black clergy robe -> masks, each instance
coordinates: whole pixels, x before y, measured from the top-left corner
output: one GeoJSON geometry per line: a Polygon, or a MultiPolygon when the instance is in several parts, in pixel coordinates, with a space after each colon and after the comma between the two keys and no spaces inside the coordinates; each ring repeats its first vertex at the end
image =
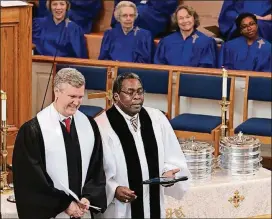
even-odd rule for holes
{"type": "MultiPolygon", "coordinates": [[[[19,131],[16,140],[13,153],[13,166],[14,188],[15,195],[18,214],[20,219],[46,219],[55,217],[60,213],[66,210],[73,199],[63,191],[55,188],[52,180],[48,174],[46,168],[45,143],[37,116],[23,125],[19,131]]],[[[98,128],[94,120],[89,118],[94,134],[95,141],[88,169],[84,186],[81,185],[81,173],[82,169],[81,162],[81,157],[78,137],[74,122],[72,119],[70,135],[68,134],[63,124],[61,124],[66,152],[69,184],[69,188],[78,195],[79,199],[83,197],[87,198],[92,205],[102,208],[102,212],[106,210],[105,174],[103,168],[103,154],[101,138],[98,128]]]]}

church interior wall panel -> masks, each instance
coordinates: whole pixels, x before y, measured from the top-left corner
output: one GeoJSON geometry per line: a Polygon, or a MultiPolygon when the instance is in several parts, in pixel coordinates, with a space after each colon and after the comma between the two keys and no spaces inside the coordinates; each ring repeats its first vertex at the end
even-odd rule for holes
{"type": "Polygon", "coordinates": [[[21,7],[17,7],[1,8],[1,72],[0,89],[7,93],[7,121],[8,129],[7,146],[9,154],[8,155],[8,163],[12,162],[11,161],[13,147],[17,132],[20,126],[25,122],[31,118],[31,74],[32,60],[31,51],[32,15],[32,11],[30,6],[23,6],[21,7]]]}
{"type": "MultiPolygon", "coordinates": [[[[32,85],[32,92],[33,90],[32,97],[33,101],[32,102],[32,116],[34,117],[41,109],[42,104],[46,88],[50,74],[52,68],[52,64],[48,63],[35,63],[34,61],[32,69],[32,80],[33,78],[32,85]]],[[[51,78],[46,95],[44,106],[45,107],[49,105],[52,101],[52,75],[51,78]]]]}

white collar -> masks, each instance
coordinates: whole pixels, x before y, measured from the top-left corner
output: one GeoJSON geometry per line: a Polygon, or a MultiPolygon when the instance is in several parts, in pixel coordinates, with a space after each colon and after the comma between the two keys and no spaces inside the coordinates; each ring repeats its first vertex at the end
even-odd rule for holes
{"type": "Polygon", "coordinates": [[[134,116],[130,116],[121,110],[120,107],[119,108],[117,104],[114,104],[114,105],[119,112],[125,119],[129,121],[134,117],[134,118],[138,118],[138,113],[135,115],[134,116]]]}
{"type": "Polygon", "coordinates": [[[70,118],[72,121],[73,116],[69,116],[67,117],[58,112],[53,103],[52,106],[52,107],[55,112],[56,110],[56,112],[59,116],[59,121],[63,122],[65,119],[70,118]]]}

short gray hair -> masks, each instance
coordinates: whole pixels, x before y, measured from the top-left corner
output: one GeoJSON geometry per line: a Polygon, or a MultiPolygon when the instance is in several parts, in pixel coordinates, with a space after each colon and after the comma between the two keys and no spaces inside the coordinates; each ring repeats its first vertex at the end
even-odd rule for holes
{"type": "Polygon", "coordinates": [[[118,3],[115,8],[114,12],[114,16],[117,21],[120,22],[120,18],[121,8],[126,7],[132,7],[134,9],[135,13],[135,20],[138,16],[138,11],[136,6],[133,2],[129,1],[122,1],[118,3]]]}
{"type": "Polygon", "coordinates": [[[61,84],[65,84],[66,83],[72,86],[72,87],[79,88],[85,85],[85,79],[84,77],[77,69],[73,68],[61,68],[63,69],[59,70],[55,76],[53,84],[54,84],[54,90],[57,89],[61,89],[61,84]]]}

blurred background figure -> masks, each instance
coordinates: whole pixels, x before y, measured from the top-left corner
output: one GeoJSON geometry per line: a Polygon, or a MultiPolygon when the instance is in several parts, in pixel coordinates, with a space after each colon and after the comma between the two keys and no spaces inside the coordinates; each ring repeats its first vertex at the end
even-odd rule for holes
{"type": "Polygon", "coordinates": [[[211,68],[216,67],[216,62],[217,50],[216,43],[214,39],[207,36],[196,29],[200,24],[199,17],[194,9],[188,6],[180,5],[176,10],[173,16],[173,22],[176,27],[176,32],[173,33],[161,39],[155,53],[154,62],[156,64],[177,65],[182,66],[203,67],[207,67],[211,68]]]}
{"type": "Polygon", "coordinates": [[[271,42],[272,40],[272,15],[271,17],[272,9],[272,4],[271,0],[225,0],[222,7],[221,12],[219,16],[219,20],[218,21],[221,35],[227,40],[231,39],[235,37],[235,33],[236,27],[235,20],[239,14],[248,12],[256,15],[258,26],[259,36],[271,42]]]}
{"type": "Polygon", "coordinates": [[[250,13],[243,13],[238,16],[236,20],[236,24],[237,28],[240,33],[240,37],[234,39],[223,44],[220,54],[219,63],[219,67],[223,66],[228,69],[254,71],[271,72],[271,66],[272,62],[271,57],[271,45],[269,42],[258,35],[258,27],[257,20],[256,16],[250,13]]]}
{"type": "Polygon", "coordinates": [[[73,21],[83,29],[84,34],[89,33],[93,30],[92,29],[93,23],[95,19],[99,14],[102,7],[102,5],[101,0],[70,0],[71,4],[71,9],[69,12],[69,19],[73,21]]]}
{"type": "Polygon", "coordinates": [[[127,1],[120,1],[115,8],[114,14],[115,18],[118,22],[115,27],[104,32],[103,38],[100,51],[99,60],[106,60],[121,61],[143,63],[152,63],[152,56],[154,48],[154,43],[150,31],[135,26],[135,19],[137,19],[138,14],[136,6],[133,2],[127,1]]]}
{"type": "MultiPolygon", "coordinates": [[[[170,26],[171,16],[174,12],[177,6],[178,6],[179,0],[129,0],[132,2],[137,6],[138,14],[139,14],[135,21],[135,25],[141,28],[147,29],[147,30],[151,31],[153,37],[163,34],[166,32],[168,27],[170,26]]],[[[114,27],[118,23],[113,15],[111,26],[114,27]]],[[[120,2],[122,1],[120,0],[114,0],[115,6],[120,2]]]]}
{"type": "Polygon", "coordinates": [[[34,53],[39,55],[56,56],[68,57],[83,58],[87,58],[87,52],[85,39],[81,28],[75,23],[67,18],[67,13],[70,8],[70,2],[67,0],[47,0],[47,7],[50,12],[47,16],[33,19],[32,38],[33,42],[36,47],[34,53]]]}
{"type": "MultiPolygon", "coordinates": [[[[84,33],[84,34],[89,33],[93,30],[92,29],[93,23],[95,19],[100,12],[102,7],[102,3],[101,0],[70,0],[70,5],[71,5],[70,9],[68,13],[68,16],[71,21],[74,21],[77,25],[81,27],[84,33]]],[[[50,13],[46,6],[46,0],[32,0],[38,3],[35,4],[37,7],[34,18],[35,17],[43,17],[49,15],[50,13]]]]}

